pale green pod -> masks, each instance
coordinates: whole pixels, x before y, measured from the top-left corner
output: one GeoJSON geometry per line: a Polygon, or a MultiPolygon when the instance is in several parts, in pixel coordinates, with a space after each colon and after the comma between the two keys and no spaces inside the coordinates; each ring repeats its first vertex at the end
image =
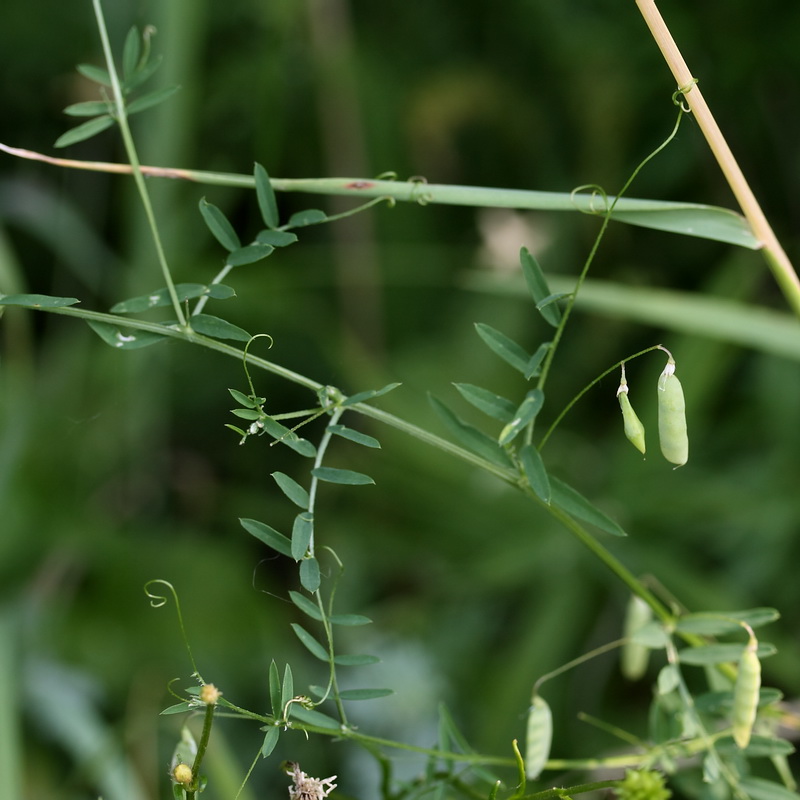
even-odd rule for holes
{"type": "Polygon", "coordinates": [[[543,770],[549,757],[552,740],[552,714],[549,706],[546,701],[536,693],[532,699],[527,722],[525,768],[527,778],[533,780],[537,779],[543,770]]]}
{"type": "Polygon", "coordinates": [[[744,749],[749,744],[757,713],[759,699],[761,679],[761,668],[757,653],[757,643],[755,639],[751,639],[744,651],[739,662],[737,677],[734,689],[732,714],[733,730],[733,737],[738,747],[744,749]]]}
{"type": "Polygon", "coordinates": [[[652,619],[652,608],[637,595],[632,595],[627,607],[623,632],[623,636],[628,641],[622,646],[621,655],[621,672],[626,679],[633,681],[638,680],[643,677],[646,671],[649,659],[649,648],[633,640],[634,635],[652,619]]]}
{"type": "Polygon", "coordinates": [[[618,398],[623,415],[624,431],[625,435],[643,455],[646,451],[644,427],[631,405],[628,396],[628,390],[627,385],[621,385],[618,394],[618,398]]]}
{"type": "Polygon", "coordinates": [[[688,460],[688,438],[685,411],[685,403],[683,391],[680,381],[674,373],[675,367],[675,361],[671,357],[661,375],[658,384],[658,415],[660,444],[663,455],[669,461],[677,466],[683,466],[688,460]]]}

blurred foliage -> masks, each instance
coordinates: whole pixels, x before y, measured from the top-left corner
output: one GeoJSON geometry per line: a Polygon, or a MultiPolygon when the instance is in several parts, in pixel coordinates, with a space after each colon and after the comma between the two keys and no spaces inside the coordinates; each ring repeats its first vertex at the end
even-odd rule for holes
{"type": "MultiPolygon", "coordinates": [[[[189,672],[172,610],[151,611],[141,586],[155,576],[176,584],[200,668],[237,704],[266,707],[268,661],[293,661],[297,686],[321,680],[288,628],[292,611],[277,597],[295,584],[237,524],[237,517],[255,517],[285,530],[293,513],[268,475],[277,468],[303,481],[307,464],[259,439],[242,447],[227,429],[230,387],[246,390],[240,364],[174,343],[136,352],[114,353],[79,322],[7,309],[0,330],[0,568],[5,645],[17,659],[16,704],[3,705],[1,726],[25,754],[19,773],[25,798],[162,798],[177,720],[159,717],[169,679],[189,672]],[[42,698],[69,709],[73,727],[57,725],[42,698]]],[[[372,176],[388,169],[441,182],[567,191],[589,181],[613,191],[673,126],[672,81],[633,4],[606,0],[512,3],[376,3],[369,0],[114,1],[105,9],[116,47],[131,24],[156,24],[155,49],[166,57],[158,82],[184,86],[171,102],[132,121],[144,163],[243,172],[260,160],[275,177],[372,176]]],[[[347,565],[339,602],[377,621],[357,644],[379,654],[395,698],[363,704],[353,714],[375,733],[433,744],[437,701],[445,700],[475,748],[504,755],[523,730],[532,681],[570,658],[619,635],[626,595],[609,572],[511,490],[394,432],[352,418],[348,423],[380,438],[384,448],[370,457],[338,444],[336,464],[371,473],[378,485],[360,490],[326,486],[317,533],[347,565]]],[[[574,408],[545,451],[549,466],[616,517],[633,535],[610,546],[636,572],[652,573],[691,610],[776,606],[784,617],[768,634],[780,652],[764,663],[765,680],[795,699],[800,693],[800,584],[793,575],[800,556],[800,374],[795,361],[590,313],[576,315],[563,342],[544,413],[549,418],[608,364],[660,340],[676,355],[688,402],[692,457],[677,473],[654,456],[642,462],[621,434],[615,379],[606,380],[574,408]]],[[[238,298],[225,308],[237,325],[274,336],[270,359],[349,392],[403,381],[380,406],[441,431],[425,395],[428,389],[474,419],[449,382],[472,382],[517,399],[526,388],[478,342],[472,323],[485,321],[532,347],[547,333],[526,299],[464,288],[474,271],[505,276],[525,243],[551,273],[577,274],[599,223],[579,215],[514,214],[461,208],[400,206],[307,232],[298,246],[234,275],[238,298]]],[[[799,7],[772,0],[738,6],[717,1],[666,5],[663,11],[790,256],[799,263],[800,93],[799,7]]],[[[0,163],[0,290],[73,295],[97,310],[161,284],[131,181],[4,159],[0,163]]],[[[8,2],[0,13],[4,143],[46,152],[68,124],[60,108],[89,97],[73,65],[102,60],[90,3],[8,2]]],[[[757,252],[612,225],[591,277],[784,307],[757,252]]],[[[644,735],[649,689],[624,685],[612,654],[547,685],[556,720],[554,754],[573,758],[610,751],[617,743],[575,717],[580,710],[644,735]]],[[[224,258],[196,212],[201,195],[225,209],[245,239],[260,225],[253,193],[150,181],[177,281],[206,281],[224,258]]],[[[697,129],[687,120],[676,141],[635,181],[632,196],[734,205],[697,129]]],[[[297,735],[253,774],[253,797],[286,784],[274,765],[289,757],[318,775],[339,773],[342,792],[370,797],[377,779],[356,754],[297,735]]],[[[216,760],[208,800],[232,796],[258,745],[257,732],[240,723],[216,726],[210,758],[216,760]]],[[[264,374],[253,377],[271,412],[310,406],[313,397],[264,374]]],[[[121,147],[111,131],[67,154],[97,160],[121,159],[121,147]]],[[[651,358],[629,367],[629,384],[654,387],[661,364],[651,358]]],[[[637,393],[639,415],[652,425],[656,397],[637,393]]],[[[309,205],[308,197],[278,197],[284,215],[309,205]]],[[[310,204],[336,211],[342,200],[321,199],[310,204]]]]}

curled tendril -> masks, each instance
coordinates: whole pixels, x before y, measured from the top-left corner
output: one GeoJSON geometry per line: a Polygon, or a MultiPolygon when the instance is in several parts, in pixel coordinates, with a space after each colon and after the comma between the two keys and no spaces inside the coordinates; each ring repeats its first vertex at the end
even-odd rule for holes
{"type": "Polygon", "coordinates": [[[678,88],[672,96],[672,102],[676,105],[680,107],[683,112],[690,113],[691,109],[690,108],[684,99],[684,96],[699,82],[697,78],[693,78],[689,83],[684,86],[678,88]]]}
{"type": "Polygon", "coordinates": [[[150,587],[156,584],[160,584],[168,589],[172,596],[175,604],[179,627],[184,644],[186,648],[193,671],[193,673],[201,683],[205,683],[199,673],[191,649],[184,625],[183,618],[178,595],[173,585],[169,582],[163,579],[154,579],[147,582],[144,587],[144,591],[146,595],[150,600],[151,607],[156,608],[162,608],[167,602],[168,597],[153,592],[150,587]]]}
{"type": "Polygon", "coordinates": [[[398,177],[397,173],[393,171],[386,171],[376,176],[375,180],[396,181],[398,177]]]}
{"type": "Polygon", "coordinates": [[[273,339],[269,334],[261,333],[251,337],[245,346],[243,353],[243,366],[250,389],[250,396],[254,398],[256,395],[247,364],[248,351],[251,345],[256,339],[263,338],[269,338],[269,348],[271,349],[274,343],[273,339]]]}
{"type": "Polygon", "coordinates": [[[611,206],[609,205],[608,196],[605,190],[601,186],[594,184],[585,184],[574,188],[570,194],[570,200],[578,211],[590,215],[604,215],[609,213],[611,206]],[[582,208],[578,205],[577,200],[578,196],[586,190],[591,190],[588,200],[589,204],[588,208],[582,208]],[[602,208],[595,206],[596,198],[602,198],[602,208]]]}
{"type": "Polygon", "coordinates": [[[410,202],[415,202],[423,207],[433,200],[433,195],[429,192],[424,192],[419,189],[428,183],[427,179],[423,176],[410,176],[408,182],[412,184],[412,189],[409,198],[410,202]]]}

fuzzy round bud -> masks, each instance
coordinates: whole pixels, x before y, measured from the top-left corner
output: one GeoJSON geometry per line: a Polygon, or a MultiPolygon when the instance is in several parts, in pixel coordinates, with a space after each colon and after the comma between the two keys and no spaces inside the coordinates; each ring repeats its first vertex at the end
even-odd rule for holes
{"type": "Polygon", "coordinates": [[[192,783],[193,777],[192,769],[187,764],[179,763],[174,768],[172,772],[172,778],[178,783],[187,786],[192,783]]]}
{"type": "Polygon", "coordinates": [[[204,684],[200,690],[199,697],[201,701],[207,705],[215,705],[223,693],[212,684],[204,684]]]}

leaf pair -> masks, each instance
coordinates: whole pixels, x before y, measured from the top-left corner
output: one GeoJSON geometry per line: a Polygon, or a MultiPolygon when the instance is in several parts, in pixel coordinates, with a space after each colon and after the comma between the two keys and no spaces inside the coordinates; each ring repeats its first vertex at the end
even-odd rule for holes
{"type": "MultiPolygon", "coordinates": [[[[123,63],[122,80],[119,84],[127,116],[152,108],[172,96],[181,87],[169,86],[147,93],[128,103],[127,98],[153,75],[160,65],[161,57],[150,58],[150,40],[154,29],[147,28],[142,33],[134,26],[127,35],[123,51],[123,63]]],[[[63,109],[67,115],[77,117],[92,117],[88,121],[69,130],[57,139],[54,146],[60,148],[86,140],[111,127],[118,121],[118,111],[114,100],[105,96],[105,88],[113,88],[112,76],[107,69],[82,63],[76,68],[83,76],[102,87],[103,100],[79,102],[63,109]]]]}

